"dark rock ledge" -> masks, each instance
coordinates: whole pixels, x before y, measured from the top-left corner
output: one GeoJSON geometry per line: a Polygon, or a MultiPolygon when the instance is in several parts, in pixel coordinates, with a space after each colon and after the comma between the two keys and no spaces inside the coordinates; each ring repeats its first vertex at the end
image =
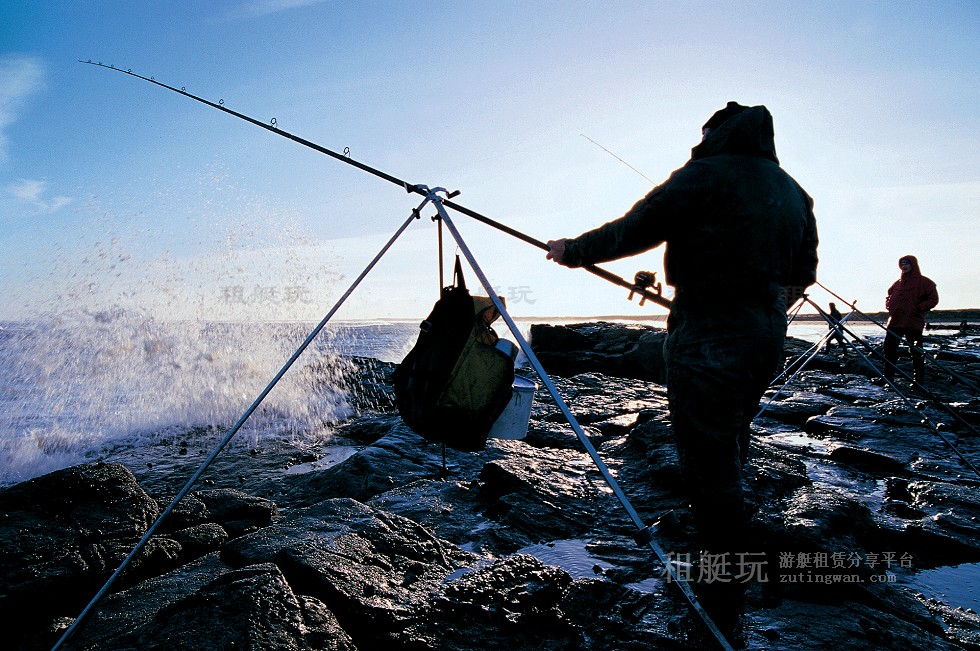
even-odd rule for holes
{"type": "MultiPolygon", "coordinates": [[[[235,447],[223,453],[198,490],[184,499],[65,649],[268,650],[470,649],[601,650],[715,648],[649,551],[631,541],[632,526],[547,395],[539,391],[525,441],[493,440],[481,454],[448,453],[449,477],[441,477],[442,449],[425,443],[384,408],[338,425],[332,444],[303,457],[287,446],[235,447]],[[345,460],[321,467],[317,460],[344,451],[345,460]]],[[[980,618],[975,612],[928,598],[902,585],[915,570],[980,561],[980,479],[949,449],[932,424],[974,464],[980,463],[980,442],[972,430],[918,397],[912,406],[871,381],[874,374],[857,362],[823,355],[759,417],[747,479],[755,542],[787,559],[784,574],[809,580],[750,582],[743,640],[749,649],[935,650],[980,648],[980,618]]],[[[66,469],[0,491],[0,606],[6,649],[49,649],[127,554],[197,465],[212,439],[117,453],[102,461],[66,469]]],[[[542,359],[638,511],[650,522],[662,518],[657,540],[672,554],[694,553],[657,366],[659,330],[588,324],[532,334],[542,359]]],[[[976,424],[980,400],[974,389],[936,373],[927,384],[976,424]]],[[[973,350],[932,337],[957,353],[947,364],[976,384],[980,364],[973,350]]],[[[364,362],[352,383],[369,385],[376,405],[390,366],[364,362]]],[[[786,353],[793,358],[805,345],[791,340],[786,353]]]]}

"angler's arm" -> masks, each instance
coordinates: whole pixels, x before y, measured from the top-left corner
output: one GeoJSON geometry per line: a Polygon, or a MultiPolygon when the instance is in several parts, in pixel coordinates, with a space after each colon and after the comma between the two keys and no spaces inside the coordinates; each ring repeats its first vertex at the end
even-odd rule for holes
{"type": "Polygon", "coordinates": [[[646,251],[658,246],[666,240],[670,211],[667,206],[666,192],[661,185],[635,204],[626,214],[599,227],[573,238],[564,241],[564,253],[562,264],[574,267],[620,259],[646,251]]]}

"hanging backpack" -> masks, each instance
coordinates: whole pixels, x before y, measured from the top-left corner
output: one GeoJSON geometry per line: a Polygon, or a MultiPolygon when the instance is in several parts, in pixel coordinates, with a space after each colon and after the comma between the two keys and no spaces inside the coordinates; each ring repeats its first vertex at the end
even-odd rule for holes
{"type": "Polygon", "coordinates": [[[484,448],[491,427],[511,399],[514,376],[513,362],[509,355],[494,347],[498,337],[490,325],[499,315],[490,297],[472,297],[465,286],[460,261],[457,256],[453,285],[441,289],[441,296],[426,319],[421,324],[417,342],[394,372],[392,376],[397,407],[404,422],[414,431],[425,438],[462,451],[478,451],[484,448]]]}

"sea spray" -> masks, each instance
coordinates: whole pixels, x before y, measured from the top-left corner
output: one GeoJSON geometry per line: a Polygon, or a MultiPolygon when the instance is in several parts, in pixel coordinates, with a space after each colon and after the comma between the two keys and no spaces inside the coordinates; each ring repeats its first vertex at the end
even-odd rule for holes
{"type": "MultiPolygon", "coordinates": [[[[65,231],[55,230],[34,253],[47,261],[42,275],[19,277],[7,297],[7,319],[0,331],[0,486],[16,482],[68,465],[97,458],[113,447],[140,445],[192,436],[219,439],[227,427],[236,422],[299,346],[335,298],[338,278],[330,258],[298,226],[308,220],[238,189],[219,164],[186,178],[183,187],[167,187],[138,199],[103,195],[80,202],[71,219],[85,225],[69,239],[65,231]]],[[[350,413],[343,378],[349,365],[332,352],[326,330],[294,365],[233,441],[249,444],[272,436],[308,442],[330,434],[326,424],[350,413]]]]}
{"type": "MultiPolygon", "coordinates": [[[[308,333],[304,324],[274,323],[210,323],[160,320],[126,311],[64,315],[55,320],[3,325],[0,364],[3,378],[0,447],[6,460],[0,468],[0,484],[8,484],[94,457],[118,445],[141,445],[188,435],[190,431],[214,434],[235,422],[275,375],[308,333]]],[[[250,446],[270,436],[308,442],[330,435],[328,424],[351,414],[343,380],[351,365],[330,351],[329,332],[322,332],[320,344],[311,346],[276,386],[235,439],[250,446]]]]}

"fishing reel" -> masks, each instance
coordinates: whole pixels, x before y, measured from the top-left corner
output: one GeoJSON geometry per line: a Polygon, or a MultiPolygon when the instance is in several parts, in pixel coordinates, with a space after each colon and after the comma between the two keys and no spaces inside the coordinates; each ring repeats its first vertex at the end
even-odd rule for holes
{"type": "Polygon", "coordinates": [[[642,294],[638,305],[643,306],[648,297],[643,294],[649,290],[652,286],[658,296],[662,296],[662,284],[656,281],[656,272],[644,271],[640,271],[635,274],[633,286],[627,300],[632,300],[634,294],[638,293],[642,294]]]}

